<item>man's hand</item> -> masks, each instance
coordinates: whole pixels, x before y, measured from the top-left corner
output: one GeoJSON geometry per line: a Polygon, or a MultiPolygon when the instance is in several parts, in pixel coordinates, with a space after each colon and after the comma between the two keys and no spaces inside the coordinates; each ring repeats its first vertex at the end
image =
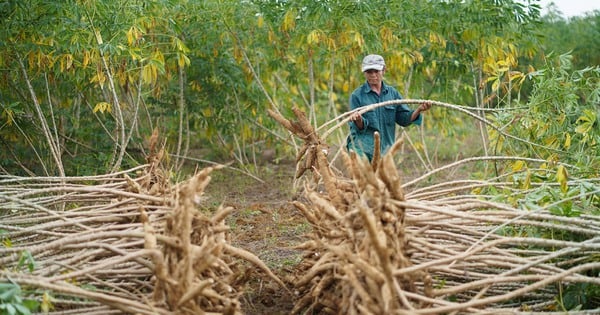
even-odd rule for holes
{"type": "Polygon", "coordinates": [[[360,131],[361,130],[364,128],[364,125],[362,117],[358,112],[355,112],[350,115],[350,121],[354,122],[360,131]]]}
{"type": "Polygon", "coordinates": [[[414,121],[419,117],[420,113],[428,110],[431,108],[432,104],[431,102],[424,102],[419,105],[415,111],[414,110],[411,117],[411,121],[414,121]]]}
{"type": "Polygon", "coordinates": [[[417,111],[422,112],[429,110],[432,106],[432,103],[430,102],[427,102],[420,104],[418,108],[417,107],[417,111]]]}

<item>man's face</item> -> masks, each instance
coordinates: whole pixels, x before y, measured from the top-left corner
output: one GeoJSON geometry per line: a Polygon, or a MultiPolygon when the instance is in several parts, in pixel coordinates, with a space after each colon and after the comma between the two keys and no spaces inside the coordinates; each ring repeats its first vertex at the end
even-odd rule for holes
{"type": "Polygon", "coordinates": [[[373,69],[371,69],[364,71],[364,73],[365,77],[369,84],[370,85],[380,85],[383,79],[383,76],[385,69],[381,70],[381,71],[373,69]]]}

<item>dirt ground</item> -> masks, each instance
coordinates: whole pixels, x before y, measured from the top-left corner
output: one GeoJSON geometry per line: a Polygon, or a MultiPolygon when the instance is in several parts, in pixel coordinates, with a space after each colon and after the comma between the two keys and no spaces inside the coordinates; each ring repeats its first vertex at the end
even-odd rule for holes
{"type": "MultiPolygon", "coordinates": [[[[303,252],[292,248],[308,239],[305,235],[312,229],[309,223],[291,203],[295,199],[302,197],[294,182],[295,166],[294,161],[282,161],[278,163],[265,163],[259,166],[257,171],[253,172],[261,181],[243,173],[239,169],[229,168],[215,170],[212,174],[212,179],[205,192],[207,210],[214,209],[220,205],[232,206],[235,210],[227,221],[231,229],[231,242],[234,246],[248,250],[257,256],[281,279],[288,284],[288,289],[293,290],[291,279],[296,265],[301,261],[303,252]]],[[[251,315],[267,314],[272,315],[289,314],[296,300],[293,294],[282,288],[254,266],[243,264],[248,268],[239,280],[247,284],[240,297],[244,313],[251,315]]],[[[404,180],[416,177],[424,170],[418,166],[419,161],[403,161],[404,180]]]]}
{"type": "MultiPolygon", "coordinates": [[[[206,190],[206,205],[208,210],[222,204],[236,209],[227,221],[231,229],[231,243],[235,246],[250,251],[260,258],[277,276],[287,283],[295,265],[300,262],[302,252],[291,248],[305,240],[304,235],[310,231],[310,226],[300,213],[290,203],[295,197],[293,177],[295,170],[294,164],[287,162],[259,166],[260,181],[233,169],[225,169],[217,170],[212,173],[212,179],[206,190]]],[[[294,297],[261,272],[254,266],[244,263],[245,271],[240,277],[241,283],[246,283],[246,287],[240,298],[244,314],[268,314],[272,315],[289,314],[294,305],[294,297]]]]}

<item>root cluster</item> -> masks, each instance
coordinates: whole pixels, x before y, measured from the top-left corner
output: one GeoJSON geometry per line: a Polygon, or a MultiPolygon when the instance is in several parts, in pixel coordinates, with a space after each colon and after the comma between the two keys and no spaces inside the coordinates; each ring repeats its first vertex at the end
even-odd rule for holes
{"type": "MultiPolygon", "coordinates": [[[[511,183],[499,181],[456,180],[407,191],[393,158],[400,141],[384,155],[375,154],[372,162],[353,154],[343,156],[347,175],[336,175],[329,166],[327,147],[300,110],[294,108],[295,122],[273,112],[269,114],[304,142],[297,158],[297,179],[312,172],[312,177],[304,182],[304,194],[292,203],[313,227],[305,242],[298,246],[306,254],[287,279],[295,294],[293,314],[513,314],[525,311],[547,311],[556,305],[556,299],[566,288],[578,285],[600,286],[600,217],[591,215],[576,217],[556,216],[542,207],[536,210],[523,210],[468,192],[485,187],[511,190],[511,183]]],[[[255,266],[286,290],[286,286],[256,255],[231,245],[225,220],[233,209],[224,206],[211,213],[200,212],[197,206],[215,168],[206,168],[182,183],[172,185],[160,165],[162,157],[154,134],[148,164],[117,173],[86,177],[30,177],[0,176],[0,282],[19,284],[30,298],[40,298],[45,290],[53,296],[45,305],[61,314],[241,314],[240,300],[246,275],[239,262],[244,261],[255,266]]]]}
{"type": "Polygon", "coordinates": [[[333,175],[321,148],[327,147],[310,126],[302,112],[295,110],[296,123],[272,113],[275,119],[304,141],[304,147],[317,149],[300,152],[297,159],[303,170],[312,170],[313,180],[306,182],[305,200],[293,202],[314,228],[308,240],[300,246],[306,253],[292,280],[299,298],[292,313],[347,314],[437,314],[464,313],[513,314],[526,310],[547,311],[555,304],[561,287],[579,283],[600,285],[598,274],[600,266],[595,253],[600,249],[600,218],[593,216],[574,218],[553,215],[547,211],[526,211],[466,194],[473,188],[495,186],[503,190],[508,183],[478,181],[456,181],[405,192],[393,156],[400,142],[381,157],[377,151],[371,163],[353,154],[343,155],[350,178],[333,175]],[[571,232],[581,242],[553,240],[551,236],[571,232]],[[535,228],[539,235],[526,233],[535,228]]]}
{"type": "Polygon", "coordinates": [[[0,248],[0,281],[18,283],[27,294],[41,290],[51,292],[52,298],[44,302],[46,309],[55,309],[62,314],[112,314],[116,313],[137,314],[242,314],[239,299],[242,284],[238,279],[243,272],[239,265],[240,259],[256,265],[279,283],[284,285],[255,255],[231,245],[228,238],[229,229],[224,222],[232,209],[223,206],[210,215],[199,211],[196,205],[210,179],[210,174],[215,168],[206,168],[187,181],[172,186],[159,165],[162,153],[158,152],[149,158],[149,164],[125,171],[101,176],[68,178],[25,178],[9,176],[0,177],[0,227],[3,244],[0,248]]]}

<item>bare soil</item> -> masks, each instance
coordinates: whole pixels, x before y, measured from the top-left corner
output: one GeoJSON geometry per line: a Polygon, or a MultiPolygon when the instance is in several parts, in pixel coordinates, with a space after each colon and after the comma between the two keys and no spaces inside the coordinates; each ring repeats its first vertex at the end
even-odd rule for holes
{"type": "MultiPolygon", "coordinates": [[[[300,263],[302,252],[292,248],[303,241],[305,233],[310,232],[310,227],[304,218],[290,203],[295,197],[293,182],[295,167],[291,162],[282,162],[278,164],[269,164],[260,166],[258,172],[263,182],[232,169],[222,169],[213,172],[211,181],[206,190],[205,210],[210,211],[220,205],[232,206],[235,210],[227,222],[231,229],[231,243],[235,246],[249,251],[257,256],[281,279],[292,289],[292,285],[287,280],[293,272],[295,264],[300,263]]],[[[240,297],[244,314],[289,314],[295,302],[293,294],[282,288],[254,266],[243,262],[245,270],[239,279],[240,283],[245,283],[245,287],[240,297]]]]}

